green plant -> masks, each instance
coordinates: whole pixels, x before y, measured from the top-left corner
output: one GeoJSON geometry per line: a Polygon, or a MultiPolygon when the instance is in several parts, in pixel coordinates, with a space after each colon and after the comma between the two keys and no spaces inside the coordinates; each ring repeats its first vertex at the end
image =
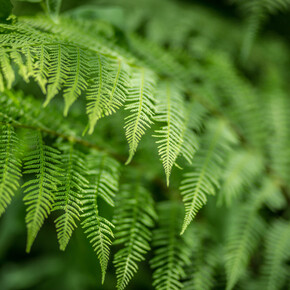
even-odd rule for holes
{"type": "MultiPolygon", "coordinates": [[[[113,261],[116,271],[117,289],[125,289],[145,259],[150,257],[153,285],[157,289],[212,289],[218,287],[229,289],[282,289],[289,281],[290,225],[289,221],[290,173],[290,123],[287,73],[289,66],[289,55],[284,41],[266,36],[250,50],[247,43],[248,62],[239,63],[235,56],[241,40],[237,35],[243,25],[218,17],[212,12],[195,4],[178,4],[173,1],[125,1],[110,1],[110,5],[83,6],[59,14],[61,1],[42,1],[46,14],[16,17],[11,15],[11,5],[1,14],[0,33],[0,216],[4,213],[16,193],[21,191],[26,209],[27,249],[29,253],[45,220],[50,215],[54,216],[59,248],[65,250],[76,228],[80,225],[91,244],[101,267],[101,280],[104,284],[109,263],[111,247],[115,252],[113,261]],[[228,34],[227,38],[222,37],[225,30],[228,34]]],[[[289,3],[281,0],[267,10],[271,12],[289,3]]]]}

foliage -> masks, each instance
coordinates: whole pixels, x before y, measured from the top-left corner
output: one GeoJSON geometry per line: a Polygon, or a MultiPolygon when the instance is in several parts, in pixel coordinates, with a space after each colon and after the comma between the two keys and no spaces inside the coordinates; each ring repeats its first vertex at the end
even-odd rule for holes
{"type": "MultiPolygon", "coordinates": [[[[83,254],[83,243],[78,244],[74,237],[84,235],[91,245],[100,264],[99,289],[150,287],[149,281],[155,289],[284,289],[289,282],[290,225],[289,221],[290,173],[290,109],[288,71],[290,62],[286,38],[267,35],[261,31],[260,41],[253,42],[262,19],[287,7],[289,0],[234,1],[249,14],[248,23],[238,23],[197,4],[167,0],[153,1],[112,0],[92,5],[83,5],[70,10],[58,0],[40,2],[46,13],[21,16],[10,15],[12,6],[8,3],[0,17],[0,212],[6,225],[2,239],[23,227],[17,225],[17,205],[22,197],[26,209],[27,253],[44,243],[41,235],[49,235],[44,220],[49,228],[54,222],[59,249],[83,254]],[[243,62],[236,56],[242,43],[243,62]],[[248,31],[242,40],[239,33],[244,28],[248,31]],[[138,277],[140,270],[148,279],[138,277]],[[112,274],[116,277],[113,287],[112,274]]],[[[64,278],[48,289],[89,289],[97,284],[75,269],[74,282],[64,278]]],[[[62,259],[44,256],[35,264],[43,267],[43,275],[56,275],[68,267],[62,259]],[[58,269],[51,272],[45,264],[58,269]]],[[[0,289],[14,289],[9,278],[0,278],[0,289]]],[[[38,272],[28,262],[24,270],[38,272]]],[[[31,284],[21,275],[24,285],[31,284]]],[[[21,273],[16,266],[11,273],[21,273]]],[[[5,276],[5,271],[0,269],[0,277],[5,276]]]]}

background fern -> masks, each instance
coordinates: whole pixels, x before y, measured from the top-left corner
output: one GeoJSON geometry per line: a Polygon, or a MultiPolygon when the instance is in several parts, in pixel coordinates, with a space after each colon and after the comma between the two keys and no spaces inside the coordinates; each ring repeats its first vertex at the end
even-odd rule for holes
{"type": "Polygon", "coordinates": [[[289,36],[283,27],[289,27],[289,0],[269,1],[265,0],[221,2],[204,1],[146,0],[85,1],[80,5],[76,0],[14,1],[0,1],[0,288],[5,289],[204,289],[286,289],[289,284],[289,189],[290,185],[289,48],[289,36]],[[25,235],[27,239],[26,250],[32,254],[24,256],[25,235]]]}

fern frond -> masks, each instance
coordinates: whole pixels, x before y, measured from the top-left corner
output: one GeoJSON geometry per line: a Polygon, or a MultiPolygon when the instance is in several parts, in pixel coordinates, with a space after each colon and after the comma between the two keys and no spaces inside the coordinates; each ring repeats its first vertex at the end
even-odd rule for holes
{"type": "Polygon", "coordinates": [[[227,286],[227,290],[233,289],[236,283],[243,273],[248,263],[250,257],[254,251],[263,232],[265,227],[264,222],[260,216],[254,211],[250,210],[247,208],[243,208],[238,211],[236,209],[231,219],[231,227],[229,233],[227,245],[226,258],[227,286]]]}
{"type": "Polygon", "coordinates": [[[120,249],[115,255],[114,260],[114,264],[116,268],[117,282],[117,289],[124,289],[137,271],[138,269],[138,263],[145,259],[145,255],[150,249],[149,243],[151,239],[152,234],[150,230],[154,225],[154,221],[156,217],[153,200],[149,192],[139,184],[133,185],[125,185],[121,190],[118,196],[114,221],[116,228],[115,236],[116,236],[115,244],[123,244],[124,248],[120,249]]]}
{"type": "Polygon", "coordinates": [[[89,87],[87,95],[88,104],[87,105],[87,113],[89,117],[89,127],[90,125],[89,133],[92,133],[98,120],[105,115],[110,115],[122,106],[126,99],[127,95],[127,89],[129,86],[129,76],[127,72],[128,68],[124,69],[125,65],[119,60],[109,59],[99,54],[91,60],[91,64],[90,64],[92,72],[93,84],[89,87]]]}
{"type": "Polygon", "coordinates": [[[66,80],[68,76],[68,69],[70,61],[69,58],[69,52],[66,46],[60,44],[51,47],[49,55],[48,82],[46,99],[43,106],[47,106],[52,99],[57,95],[61,88],[61,87],[66,80]]]}
{"type": "Polygon", "coordinates": [[[276,1],[266,0],[235,0],[240,6],[246,16],[246,31],[243,44],[242,51],[242,59],[246,59],[248,56],[254,41],[262,24],[268,16],[268,14],[274,14],[284,10],[288,9],[290,5],[290,0],[280,0],[276,1]]]}
{"type": "Polygon", "coordinates": [[[220,194],[219,199],[220,203],[224,202],[227,206],[231,205],[234,199],[238,198],[246,186],[250,186],[256,178],[258,176],[262,174],[263,168],[263,157],[255,152],[240,150],[238,151],[234,151],[230,154],[228,163],[223,173],[222,180],[222,185],[219,191],[220,194]]]}
{"type": "Polygon", "coordinates": [[[69,63],[73,63],[69,67],[68,73],[69,73],[65,83],[63,95],[65,102],[64,115],[66,116],[70,107],[75,101],[81,93],[81,92],[86,90],[87,86],[87,82],[86,78],[87,78],[89,74],[89,70],[88,66],[89,60],[84,50],[77,47],[75,50],[71,51],[69,56],[70,60],[69,63]]]}
{"type": "Polygon", "coordinates": [[[185,235],[180,236],[180,231],[182,220],[182,212],[180,204],[167,201],[159,204],[159,227],[154,231],[153,238],[153,247],[155,248],[154,255],[150,263],[153,270],[153,285],[156,290],[174,290],[181,289],[183,285],[180,281],[185,275],[184,267],[190,264],[190,246],[187,245],[185,241],[185,235]]]}
{"type": "Polygon", "coordinates": [[[129,157],[126,164],[130,163],[136,151],[139,142],[146,129],[153,123],[152,119],[155,112],[155,104],[154,89],[156,78],[152,72],[143,68],[134,70],[132,77],[131,86],[127,100],[127,104],[125,106],[125,110],[129,110],[129,115],[125,119],[125,127],[126,137],[128,141],[129,145],[129,157]]]}
{"type": "Polygon", "coordinates": [[[158,134],[154,136],[160,139],[155,143],[159,144],[158,149],[165,171],[167,183],[169,187],[169,179],[172,168],[175,163],[180,153],[190,162],[197,147],[197,145],[194,134],[189,128],[190,112],[186,111],[185,102],[181,94],[173,84],[166,83],[162,86],[160,86],[156,94],[158,95],[158,101],[156,111],[156,115],[154,119],[159,122],[166,123],[166,125],[161,127],[161,129],[154,131],[158,134]]]}
{"type": "Polygon", "coordinates": [[[228,233],[226,250],[225,255],[226,259],[227,289],[232,289],[245,271],[247,265],[250,257],[254,251],[261,236],[265,228],[265,223],[259,214],[258,211],[270,196],[276,196],[278,189],[275,183],[265,178],[260,189],[253,192],[246,204],[242,205],[240,209],[233,209],[230,225],[228,233]]]}
{"type": "MultiPolygon", "coordinates": [[[[4,48],[0,47],[0,64],[1,70],[0,74],[2,75],[1,78],[1,83],[3,83],[3,79],[5,79],[8,90],[9,88],[10,90],[15,79],[15,76],[14,71],[11,65],[10,59],[10,55],[6,52],[4,48]]],[[[3,87],[2,88],[3,90],[3,87]]]]}
{"type": "Polygon", "coordinates": [[[78,221],[82,212],[82,197],[88,186],[88,182],[85,177],[87,173],[87,169],[85,165],[84,155],[74,147],[72,142],[69,144],[60,144],[60,148],[62,151],[61,161],[63,172],[60,185],[57,189],[53,211],[59,210],[63,212],[55,221],[58,239],[61,250],[65,250],[66,247],[74,230],[77,226],[76,221],[78,221]]]}
{"type": "Polygon", "coordinates": [[[224,121],[221,120],[214,123],[210,123],[208,131],[201,142],[200,149],[195,156],[191,168],[192,172],[185,173],[180,188],[181,193],[183,197],[183,201],[185,205],[185,216],[181,234],[183,234],[186,229],[196,215],[199,210],[207,201],[206,194],[214,195],[216,190],[219,186],[219,177],[221,173],[221,165],[225,156],[225,154],[229,149],[231,144],[236,142],[235,137],[229,129],[227,125],[224,121]]]}
{"type": "Polygon", "coordinates": [[[289,273],[286,263],[289,262],[290,256],[290,226],[289,221],[280,220],[276,220],[271,226],[267,234],[266,238],[265,261],[262,270],[263,277],[262,284],[263,289],[271,290],[274,289],[282,289],[285,282],[285,279],[289,273]]]}
{"type": "Polygon", "coordinates": [[[55,196],[55,192],[59,183],[60,167],[60,152],[54,148],[45,144],[41,132],[39,131],[31,134],[28,138],[29,150],[24,159],[24,174],[34,175],[30,180],[26,181],[23,185],[25,196],[23,200],[27,207],[26,221],[28,232],[26,252],[29,252],[34,241],[43,223],[45,218],[47,218],[51,211],[55,196]]]}
{"type": "Polygon", "coordinates": [[[19,178],[22,176],[21,171],[21,155],[22,153],[20,141],[17,136],[12,126],[8,124],[9,125],[2,125],[0,131],[0,216],[4,213],[6,208],[10,203],[12,198],[19,187],[19,178]]]}
{"type": "Polygon", "coordinates": [[[109,258],[111,239],[114,237],[112,229],[115,228],[113,224],[105,218],[100,216],[99,211],[99,203],[98,198],[101,198],[110,205],[114,207],[114,203],[113,199],[118,188],[119,164],[113,159],[103,154],[91,153],[88,160],[89,175],[91,178],[90,186],[85,195],[83,201],[83,209],[84,213],[82,216],[84,219],[81,226],[85,229],[85,233],[90,241],[97,255],[100,262],[102,273],[102,282],[104,282],[106,272],[109,258]]]}

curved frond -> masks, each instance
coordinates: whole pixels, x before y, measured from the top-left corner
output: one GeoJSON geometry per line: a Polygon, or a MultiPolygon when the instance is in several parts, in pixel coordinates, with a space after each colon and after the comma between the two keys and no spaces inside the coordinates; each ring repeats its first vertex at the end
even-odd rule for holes
{"type": "Polygon", "coordinates": [[[65,250],[66,247],[74,230],[77,226],[76,221],[79,221],[82,210],[82,201],[83,195],[88,186],[88,182],[85,177],[87,173],[87,169],[85,165],[84,155],[76,149],[74,147],[72,142],[69,144],[62,144],[59,146],[62,151],[61,162],[63,171],[63,175],[61,179],[61,183],[57,189],[53,210],[62,211],[63,213],[55,220],[58,239],[61,250],[65,250]]]}
{"type": "Polygon", "coordinates": [[[117,289],[124,289],[137,271],[138,269],[138,263],[145,259],[145,255],[150,249],[150,243],[152,235],[150,230],[154,225],[154,221],[156,218],[156,214],[154,208],[154,203],[150,193],[140,185],[136,184],[134,185],[126,185],[123,187],[118,195],[114,219],[114,223],[116,227],[115,237],[116,236],[115,244],[120,244],[125,245],[115,255],[114,260],[114,264],[116,268],[117,282],[117,289]]]}
{"type": "Polygon", "coordinates": [[[19,178],[22,176],[21,171],[21,146],[20,141],[17,136],[12,126],[8,124],[9,125],[1,125],[0,132],[0,216],[4,213],[6,208],[10,203],[12,198],[19,187],[19,178]]]}
{"type": "Polygon", "coordinates": [[[92,85],[88,89],[87,97],[88,101],[87,107],[87,111],[89,118],[89,124],[90,126],[89,133],[92,133],[97,121],[102,117],[106,115],[110,115],[122,106],[126,99],[128,93],[127,90],[129,86],[129,76],[124,64],[120,60],[116,61],[116,60],[107,58],[99,54],[95,57],[91,59],[91,63],[92,85]]]}
{"type": "Polygon", "coordinates": [[[180,153],[190,162],[197,148],[197,145],[194,134],[189,128],[190,112],[187,110],[185,102],[182,95],[174,85],[166,83],[159,87],[156,93],[158,97],[157,102],[156,115],[154,119],[158,122],[164,123],[167,125],[162,126],[161,129],[154,131],[158,134],[154,136],[158,138],[156,142],[158,145],[158,149],[165,171],[167,183],[167,187],[169,184],[169,179],[172,168],[175,163],[180,153]]]}
{"type": "Polygon", "coordinates": [[[45,219],[50,214],[55,197],[55,192],[57,189],[57,185],[60,184],[59,176],[61,171],[60,166],[60,152],[54,148],[45,144],[41,132],[37,130],[37,132],[30,134],[28,138],[28,151],[24,159],[23,173],[34,176],[27,181],[23,185],[25,196],[23,199],[25,204],[27,207],[26,221],[28,232],[26,252],[29,252],[38,232],[42,225],[45,219]]]}
{"type": "Polygon", "coordinates": [[[221,172],[221,166],[226,152],[228,152],[230,145],[236,141],[234,136],[227,126],[226,122],[221,121],[213,123],[210,123],[208,130],[201,142],[200,149],[194,157],[193,164],[190,169],[193,172],[185,173],[184,178],[181,183],[180,190],[183,197],[183,201],[185,205],[185,216],[181,234],[185,231],[187,227],[194,218],[199,210],[207,201],[207,194],[214,195],[219,185],[219,179],[221,172]]]}
{"type": "Polygon", "coordinates": [[[119,165],[115,160],[103,154],[93,153],[89,155],[88,164],[90,180],[90,185],[83,199],[83,208],[84,214],[81,216],[85,219],[82,222],[82,226],[85,230],[85,233],[90,241],[99,259],[102,271],[102,282],[104,282],[106,272],[108,263],[111,243],[112,245],[111,239],[114,237],[113,232],[114,225],[104,217],[100,216],[99,211],[99,197],[112,206],[114,206],[114,201],[113,201],[115,194],[118,189],[119,165]]]}
{"type": "Polygon", "coordinates": [[[129,111],[129,115],[125,119],[125,127],[126,137],[128,141],[129,145],[129,157],[127,161],[127,165],[131,161],[136,151],[139,142],[146,129],[153,123],[152,119],[155,112],[155,99],[154,94],[155,78],[156,78],[154,74],[148,70],[142,69],[134,69],[133,74],[126,105],[124,109],[129,111]]]}

